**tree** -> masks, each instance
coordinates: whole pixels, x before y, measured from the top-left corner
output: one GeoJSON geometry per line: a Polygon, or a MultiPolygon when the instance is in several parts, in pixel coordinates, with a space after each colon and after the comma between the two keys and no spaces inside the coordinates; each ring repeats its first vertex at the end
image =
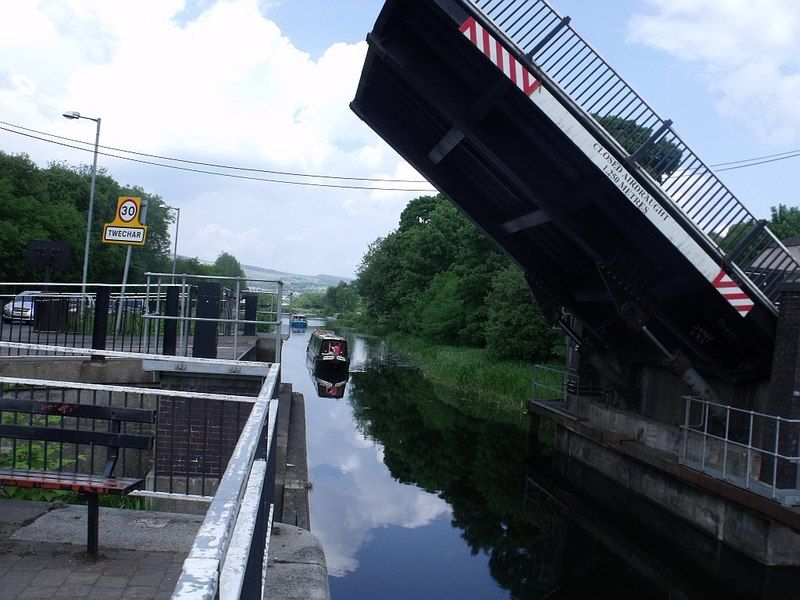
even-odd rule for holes
{"type": "Polygon", "coordinates": [[[418,304],[419,308],[419,316],[417,333],[433,341],[449,344],[459,344],[459,333],[465,326],[465,312],[459,297],[459,277],[452,269],[437,274],[422,295],[418,304]]]}
{"type": "MultiPolygon", "coordinates": [[[[37,280],[42,277],[41,269],[29,269],[25,264],[25,250],[29,241],[39,240],[67,242],[72,249],[69,269],[51,274],[54,281],[80,281],[82,272],[91,170],[88,166],[70,167],[62,163],[51,163],[47,168],[41,169],[25,155],[10,155],[0,151],[0,262],[0,276],[5,281],[37,280]]],[[[127,248],[119,245],[103,244],[100,238],[102,223],[112,221],[119,196],[139,196],[148,201],[148,237],[146,246],[133,249],[129,279],[132,283],[144,281],[144,271],[163,271],[169,263],[169,240],[168,225],[171,219],[161,198],[136,186],[130,187],[122,186],[100,169],[97,175],[95,201],[90,242],[89,282],[121,282],[127,248]]]]}
{"type": "Polygon", "coordinates": [[[553,348],[559,336],[545,320],[538,309],[522,274],[512,265],[496,273],[492,281],[492,287],[487,298],[488,313],[486,327],[487,347],[500,357],[513,358],[521,358],[535,362],[545,361],[552,357],[553,348]]]}
{"type": "Polygon", "coordinates": [[[307,292],[295,295],[292,302],[293,311],[307,311],[309,310],[321,313],[325,312],[326,298],[326,294],[323,292],[307,292]]]}
{"type": "Polygon", "coordinates": [[[215,261],[211,269],[213,275],[228,277],[237,277],[241,278],[245,277],[244,271],[238,260],[232,255],[226,252],[222,252],[215,261]]]}
{"type": "Polygon", "coordinates": [[[778,239],[783,240],[800,234],[800,208],[796,207],[788,207],[780,203],[777,207],[771,207],[771,217],[769,226],[778,239]]]}
{"type": "MultiPolygon", "coordinates": [[[[509,268],[509,261],[475,225],[461,214],[444,196],[422,196],[411,201],[401,215],[398,229],[371,244],[360,265],[354,285],[361,299],[364,315],[384,328],[410,333],[436,342],[481,347],[487,344],[487,294],[497,273],[509,268]]],[[[504,334],[514,341],[501,349],[503,356],[521,358],[548,353],[538,350],[533,354],[525,349],[530,342],[530,332],[527,326],[517,331],[504,330],[504,334]]],[[[525,303],[526,319],[535,321],[538,312],[523,281],[522,294],[513,296],[513,302],[525,303]]],[[[542,336],[542,346],[552,343],[552,336],[542,336]]]]}
{"type": "Polygon", "coordinates": [[[342,281],[336,286],[327,287],[324,304],[326,313],[330,315],[351,312],[355,310],[358,304],[358,295],[354,286],[342,281]]]}
{"type": "Polygon", "coordinates": [[[415,227],[425,224],[429,221],[431,212],[440,204],[439,196],[422,196],[415,199],[411,200],[401,214],[398,231],[403,232],[415,227]]]}
{"type": "Polygon", "coordinates": [[[360,296],[367,314],[372,320],[381,325],[387,324],[400,309],[402,300],[395,291],[396,283],[401,278],[401,267],[398,257],[402,249],[402,240],[396,232],[383,238],[379,238],[370,245],[359,266],[357,273],[356,288],[360,296]]]}

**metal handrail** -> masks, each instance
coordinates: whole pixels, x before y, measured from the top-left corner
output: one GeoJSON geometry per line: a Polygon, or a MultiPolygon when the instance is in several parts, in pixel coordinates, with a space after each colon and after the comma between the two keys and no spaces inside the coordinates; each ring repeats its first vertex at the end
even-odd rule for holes
{"type": "Polygon", "coordinates": [[[280,365],[274,364],[270,371],[255,402],[202,524],[186,559],[173,595],[174,600],[221,597],[223,589],[227,592],[224,597],[261,598],[265,582],[263,574],[268,557],[266,545],[271,524],[274,484],[269,478],[274,476],[277,404],[273,398],[276,394],[280,365]],[[234,539],[234,531],[245,535],[247,539],[234,539]],[[262,527],[254,526],[260,517],[262,527]]]}
{"type": "Polygon", "coordinates": [[[740,487],[753,490],[788,504],[800,503],[800,478],[795,477],[794,487],[780,486],[778,480],[778,462],[796,465],[800,464],[800,453],[786,455],[781,450],[781,432],[791,432],[800,426],[800,419],[793,419],[718,403],[691,396],[684,396],[685,406],[684,422],[680,425],[683,435],[681,461],[713,476],[718,477],[740,487]],[[754,455],[771,459],[771,482],[757,478],[751,481],[751,472],[754,455]],[[746,453],[746,465],[744,474],[734,476],[729,469],[729,456],[731,449],[738,449],[746,453]],[[724,431],[722,435],[709,431],[709,415],[712,410],[720,413],[724,412],[724,431]],[[708,458],[710,441],[716,442],[721,445],[722,457],[722,466],[714,466],[708,458]],[[699,460],[690,458],[688,449],[690,435],[702,436],[702,443],[699,460]],[[731,434],[731,417],[734,413],[743,416],[747,424],[746,431],[741,431],[737,437],[731,434]],[[699,405],[702,418],[697,425],[692,425],[688,422],[693,405],[699,405]],[[771,448],[754,444],[754,439],[759,437],[756,430],[760,430],[763,437],[770,438],[771,448]],[[759,428],[756,423],[756,419],[762,420],[759,428]]]}
{"type": "Polygon", "coordinates": [[[534,400],[542,400],[563,399],[566,392],[566,385],[567,369],[562,365],[534,364],[532,374],[532,391],[534,400]],[[554,387],[552,381],[553,377],[549,377],[546,375],[553,375],[560,381],[558,387],[554,387]],[[542,389],[547,397],[541,398],[538,393],[542,389]]]}
{"type": "Polygon", "coordinates": [[[234,355],[236,355],[239,343],[239,325],[267,325],[275,327],[275,361],[280,362],[281,345],[282,299],[284,283],[280,280],[264,279],[255,279],[244,277],[212,276],[147,272],[146,295],[148,299],[152,294],[155,298],[155,313],[149,310],[150,302],[145,302],[149,309],[143,313],[146,334],[152,322],[157,335],[160,329],[161,322],[177,321],[179,329],[178,338],[178,354],[188,353],[188,336],[193,323],[214,323],[232,326],[234,355]],[[192,280],[214,281],[219,280],[228,284],[234,284],[233,304],[232,318],[218,317],[200,317],[192,315],[191,298],[192,280]],[[239,313],[240,302],[244,293],[265,294],[274,294],[277,299],[275,303],[275,320],[252,320],[240,318],[239,313]],[[180,287],[180,313],[176,315],[162,314],[162,306],[160,300],[163,296],[162,289],[171,285],[180,287]],[[275,286],[275,292],[268,292],[264,290],[254,291],[248,289],[250,283],[268,283],[275,286]]]}
{"type": "MultiPolygon", "coordinates": [[[[124,424],[122,433],[153,436],[153,448],[122,452],[120,469],[124,474],[144,479],[144,486],[131,492],[131,496],[202,502],[211,502],[229,458],[228,441],[241,430],[257,398],[250,396],[155,388],[139,385],[117,385],[11,377],[2,376],[0,380],[0,391],[4,397],[77,404],[153,409],[156,417],[154,424],[124,424]],[[229,428],[229,433],[212,433],[208,427],[188,427],[193,414],[204,415],[204,420],[215,419],[229,428]]],[[[16,454],[16,442],[4,440],[0,450],[12,468],[53,470],[71,473],[96,474],[105,462],[100,460],[102,452],[88,444],[63,443],[43,444],[40,458],[16,454]]],[[[62,428],[73,423],[80,429],[80,420],[66,412],[51,416],[41,424],[46,427],[62,428]]],[[[269,380],[270,375],[275,380],[279,366],[262,363],[249,363],[253,369],[252,374],[269,380]]],[[[226,365],[235,361],[190,358],[180,361],[189,365],[193,363],[226,365]]],[[[16,424],[18,417],[13,409],[3,410],[16,424]]],[[[149,356],[139,354],[137,358],[149,356]]]]}
{"type": "Polygon", "coordinates": [[[688,220],[710,249],[731,266],[732,274],[755,293],[774,305],[778,300],[778,287],[781,282],[800,277],[800,264],[770,230],[749,211],[719,179],[709,166],[696,155],[673,129],[671,120],[662,119],[571,26],[568,18],[563,18],[544,0],[468,0],[471,5],[488,20],[527,56],[535,71],[540,71],[567,96],[572,103],[630,158],[629,167],[636,165],[639,175],[650,179],[688,220]]]}

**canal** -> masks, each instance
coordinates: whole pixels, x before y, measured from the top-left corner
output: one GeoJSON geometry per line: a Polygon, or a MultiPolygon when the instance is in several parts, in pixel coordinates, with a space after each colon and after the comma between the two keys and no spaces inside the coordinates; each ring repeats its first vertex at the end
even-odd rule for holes
{"type": "MultiPolygon", "coordinates": [[[[477,410],[464,399],[433,386],[407,359],[391,352],[379,338],[346,333],[351,351],[351,374],[343,390],[314,380],[305,363],[305,349],[312,329],[323,324],[311,322],[306,333],[293,333],[283,350],[283,379],[305,396],[309,477],[313,485],[310,497],[312,531],[321,539],[326,555],[332,599],[519,598],[649,598],[714,597],[721,588],[694,572],[699,588],[619,534],[609,531],[571,504],[569,493],[561,501],[546,490],[550,486],[526,475],[525,455],[526,425],[521,410],[518,416],[477,410]]],[[[757,580],[739,589],[743,598],[760,585],[757,580]]],[[[737,591],[728,589],[725,597],[738,597],[737,591]]]]}

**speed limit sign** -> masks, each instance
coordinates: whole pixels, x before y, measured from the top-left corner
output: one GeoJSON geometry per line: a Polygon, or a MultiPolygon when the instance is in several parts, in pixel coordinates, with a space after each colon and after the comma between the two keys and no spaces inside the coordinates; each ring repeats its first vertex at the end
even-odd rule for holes
{"type": "Polygon", "coordinates": [[[146,201],[144,206],[140,197],[128,197],[122,196],[118,198],[116,214],[113,221],[104,225],[103,231],[102,242],[110,244],[137,245],[144,245],[146,240],[147,226],[143,224],[146,214],[146,201]]]}
{"type": "Polygon", "coordinates": [[[128,223],[135,222],[136,217],[139,215],[139,210],[142,200],[141,198],[128,197],[130,198],[122,197],[117,203],[117,218],[124,223],[128,223]]]}
{"type": "Polygon", "coordinates": [[[125,223],[129,223],[135,220],[138,215],[140,208],[140,203],[141,199],[137,197],[126,198],[118,203],[118,216],[119,220],[125,223]]]}

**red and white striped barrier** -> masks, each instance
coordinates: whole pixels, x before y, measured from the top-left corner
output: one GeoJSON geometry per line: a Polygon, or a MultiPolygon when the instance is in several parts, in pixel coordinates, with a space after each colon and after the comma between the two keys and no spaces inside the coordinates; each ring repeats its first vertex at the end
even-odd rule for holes
{"type": "Polygon", "coordinates": [[[460,27],[460,31],[480,50],[508,77],[527,95],[533,93],[541,84],[509,51],[471,16],[460,27]]]}
{"type": "Polygon", "coordinates": [[[754,308],[754,303],[747,295],[730,277],[724,270],[720,270],[719,274],[711,283],[717,290],[733,307],[743,318],[754,308]]]}

